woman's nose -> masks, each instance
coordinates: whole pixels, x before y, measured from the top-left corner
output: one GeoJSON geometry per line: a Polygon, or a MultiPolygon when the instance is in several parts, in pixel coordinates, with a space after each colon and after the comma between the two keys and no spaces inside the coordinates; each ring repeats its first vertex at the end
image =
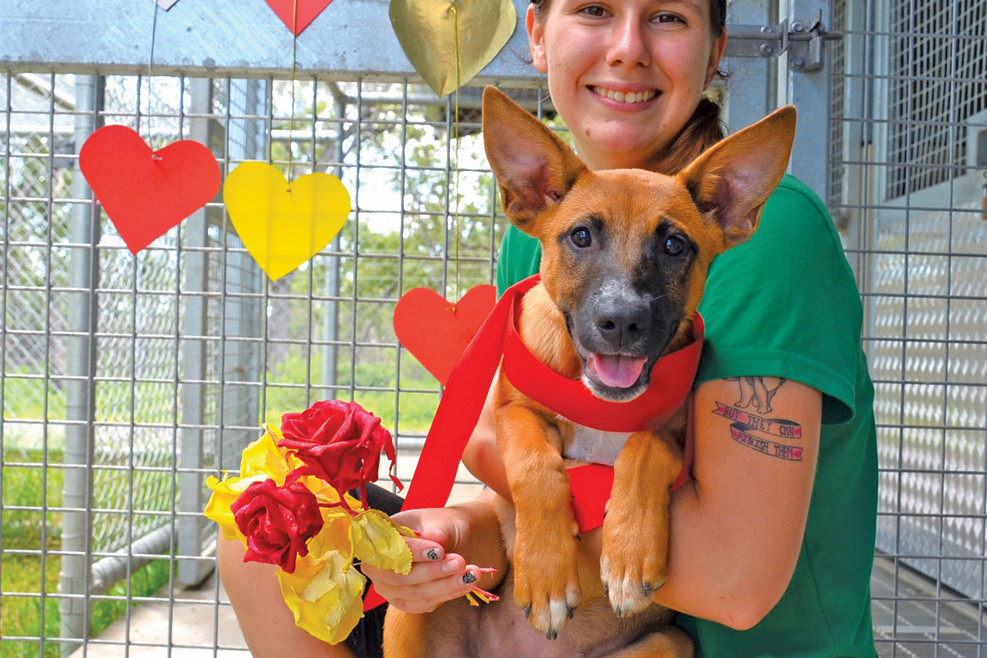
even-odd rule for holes
{"type": "Polygon", "coordinates": [[[638,17],[627,15],[614,24],[614,28],[611,34],[610,50],[608,59],[611,65],[633,67],[640,65],[647,66],[651,64],[651,57],[643,25],[638,17]]]}

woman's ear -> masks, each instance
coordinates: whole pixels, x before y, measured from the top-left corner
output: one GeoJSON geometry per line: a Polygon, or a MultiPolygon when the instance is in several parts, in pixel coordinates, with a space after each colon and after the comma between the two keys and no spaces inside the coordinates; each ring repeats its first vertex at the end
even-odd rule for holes
{"type": "Polygon", "coordinates": [[[529,39],[529,49],[533,64],[538,71],[543,74],[547,74],[547,59],[545,54],[543,25],[536,19],[534,5],[529,4],[526,15],[526,19],[525,23],[529,39]]]}
{"type": "Polygon", "coordinates": [[[708,89],[716,75],[725,50],[728,35],[725,27],[721,35],[712,45],[705,81],[704,91],[708,89]]]}

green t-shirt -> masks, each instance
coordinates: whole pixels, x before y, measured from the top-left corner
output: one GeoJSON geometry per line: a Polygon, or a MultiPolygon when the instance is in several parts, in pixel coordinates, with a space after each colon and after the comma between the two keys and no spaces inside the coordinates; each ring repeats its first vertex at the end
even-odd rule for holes
{"type": "MultiPolygon", "coordinates": [[[[779,604],[753,630],[736,631],[710,621],[679,615],[679,622],[698,642],[701,655],[709,658],[800,657],[876,657],[872,630],[869,583],[873,560],[877,501],[877,452],[873,410],[873,390],[861,344],[862,310],[859,295],[836,231],[823,204],[811,190],[795,178],[787,175],[766,205],[759,228],[751,240],[717,257],[711,266],[706,291],[700,307],[706,326],[705,346],[696,383],[738,376],[779,376],[812,386],[824,394],[819,458],[805,534],[793,578],[779,604]]],[[[541,252],[537,241],[510,226],[504,236],[497,273],[500,290],[537,271],[541,252]]]]}

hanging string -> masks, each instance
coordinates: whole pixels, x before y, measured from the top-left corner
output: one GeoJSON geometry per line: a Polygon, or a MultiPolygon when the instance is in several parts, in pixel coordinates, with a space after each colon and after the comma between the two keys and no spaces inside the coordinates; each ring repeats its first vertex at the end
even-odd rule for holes
{"type": "Polygon", "coordinates": [[[293,4],[292,21],[292,32],[293,36],[292,49],[292,62],[290,86],[290,100],[291,106],[290,110],[288,136],[287,144],[288,154],[288,169],[286,177],[288,181],[288,192],[291,193],[291,184],[293,180],[292,172],[293,166],[293,129],[295,121],[295,93],[297,62],[297,46],[298,38],[297,34],[298,4],[298,0],[294,0],[293,4]]]}
{"type": "MultiPolygon", "coordinates": [[[[151,131],[151,120],[153,95],[151,90],[152,70],[156,38],[157,22],[159,7],[155,1],[152,5],[153,7],[152,30],[146,79],[147,83],[147,135],[146,141],[150,144],[153,152],[155,151],[151,131]]],[[[136,116],[136,132],[140,135],[141,127],[141,90],[142,86],[138,80],[136,100],[137,113],[136,116]]],[[[155,160],[159,160],[161,158],[154,152],[151,157],[155,160]]]]}
{"type": "Polygon", "coordinates": [[[461,73],[460,72],[460,44],[458,24],[458,13],[454,2],[452,8],[454,23],[454,33],[456,84],[454,95],[454,101],[453,138],[455,142],[453,153],[454,181],[454,212],[453,216],[455,273],[455,296],[457,300],[461,297],[460,278],[460,205],[459,182],[460,178],[459,159],[459,150],[460,146],[459,139],[461,73]]]}

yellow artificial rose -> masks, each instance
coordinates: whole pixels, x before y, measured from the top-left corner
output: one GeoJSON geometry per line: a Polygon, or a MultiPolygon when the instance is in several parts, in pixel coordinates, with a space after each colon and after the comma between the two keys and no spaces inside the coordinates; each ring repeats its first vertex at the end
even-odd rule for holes
{"type": "Polygon", "coordinates": [[[414,532],[396,523],[385,514],[377,510],[369,509],[356,516],[349,530],[353,544],[353,553],[356,559],[362,562],[384,570],[390,570],[403,575],[410,573],[412,561],[411,551],[402,536],[414,537],[414,532]]]}
{"type": "Polygon", "coordinates": [[[231,507],[243,492],[253,483],[267,480],[268,476],[263,473],[258,473],[248,477],[226,477],[221,481],[214,476],[208,476],[206,484],[213,492],[204,511],[205,516],[218,524],[224,537],[229,540],[238,540],[246,545],[246,539],[237,526],[231,507]]]}
{"type": "Polygon", "coordinates": [[[281,436],[280,430],[270,425],[264,425],[265,433],[258,439],[250,444],[243,450],[241,458],[241,477],[247,477],[259,473],[263,473],[275,480],[278,486],[283,486],[286,476],[301,463],[284,449],[278,446],[281,436]]]}
{"type": "Polygon", "coordinates": [[[294,615],[296,625],[317,638],[333,645],[345,639],[363,616],[362,594],[366,580],[347,557],[337,551],[331,551],[316,559],[311,552],[308,557],[298,559],[294,574],[288,574],[280,570],[276,572],[284,599],[294,615]]]}
{"type": "MultiPolygon", "coordinates": [[[[345,514],[345,508],[340,503],[340,495],[334,487],[320,478],[310,475],[306,475],[299,478],[319,500],[320,504],[338,506],[338,511],[343,511],[345,514]]],[[[362,503],[348,493],[343,492],[342,496],[346,501],[350,509],[355,510],[362,509],[362,503]]]]}

